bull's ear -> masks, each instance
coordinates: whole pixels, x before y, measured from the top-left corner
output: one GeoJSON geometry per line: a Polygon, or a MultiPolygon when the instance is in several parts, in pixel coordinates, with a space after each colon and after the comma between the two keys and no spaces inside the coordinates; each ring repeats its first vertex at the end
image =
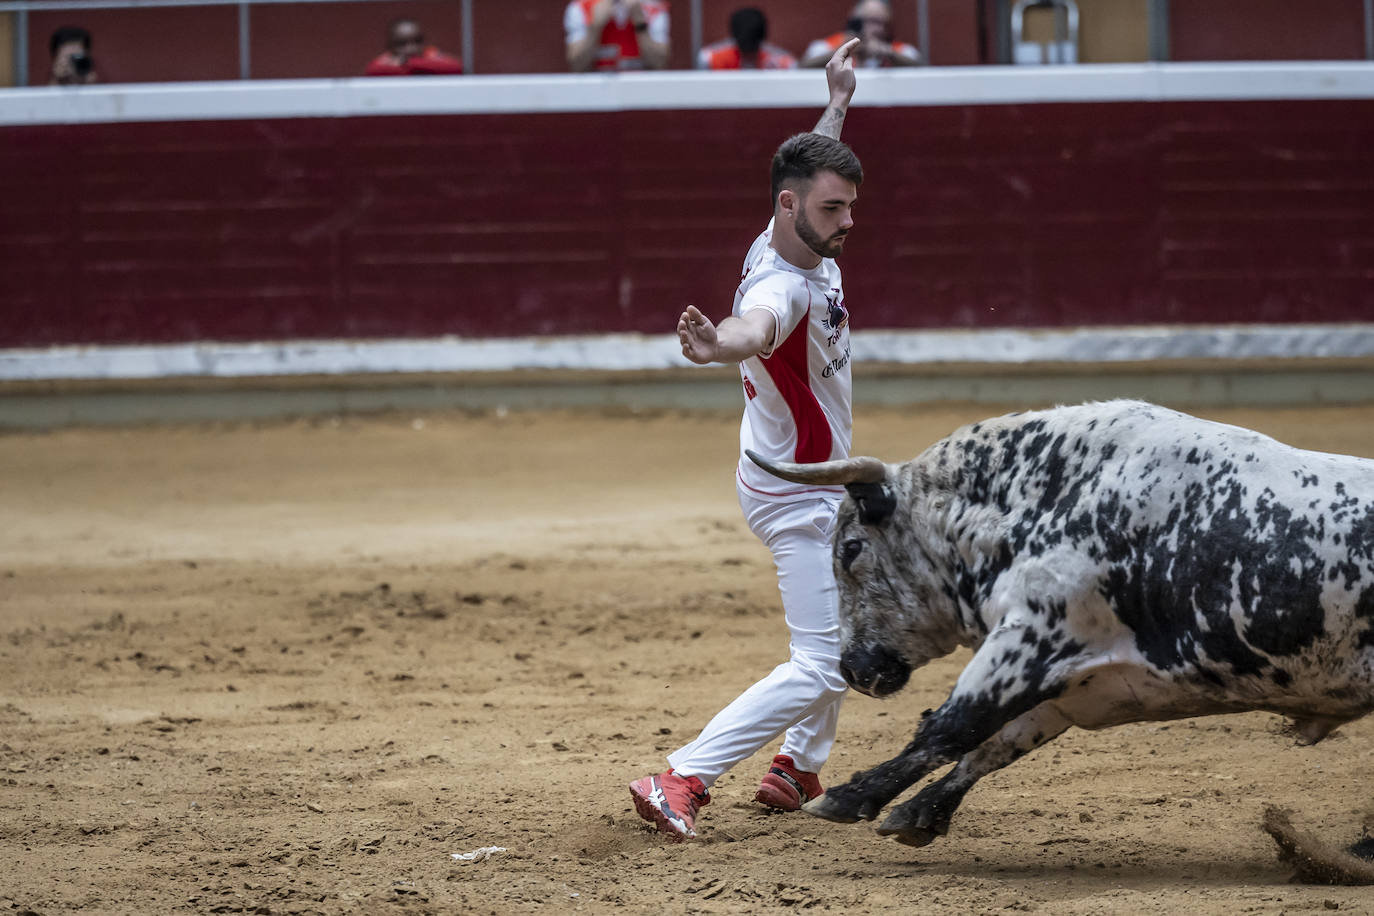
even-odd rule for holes
{"type": "Polygon", "coordinates": [[[857,505],[860,523],[874,525],[884,523],[895,512],[896,500],[891,489],[886,483],[851,483],[846,485],[847,492],[857,505]]]}

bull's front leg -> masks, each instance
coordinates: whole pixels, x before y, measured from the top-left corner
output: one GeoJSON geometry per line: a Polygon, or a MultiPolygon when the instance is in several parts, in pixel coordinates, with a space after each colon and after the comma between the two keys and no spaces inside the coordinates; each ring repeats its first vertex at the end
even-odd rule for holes
{"type": "Polygon", "coordinates": [[[943,777],[922,789],[915,797],[895,808],[876,831],[879,835],[894,836],[899,842],[913,846],[924,846],[947,833],[951,819],[966,794],[976,782],[988,774],[1004,767],[1063,733],[1071,724],[1052,704],[1044,703],[1009,723],[994,736],[966,755],[943,777]]]}
{"type": "Polygon", "coordinates": [[[1064,681],[1049,674],[1058,671],[1083,648],[1070,640],[1057,640],[1034,625],[1007,620],[990,634],[967,665],[947,701],[923,719],[913,739],[900,755],[867,771],[855,773],[847,784],[831,788],[803,808],[810,814],[841,823],[874,819],[885,805],[931,771],[967,755],[1012,722],[1061,692],[1064,681]]]}

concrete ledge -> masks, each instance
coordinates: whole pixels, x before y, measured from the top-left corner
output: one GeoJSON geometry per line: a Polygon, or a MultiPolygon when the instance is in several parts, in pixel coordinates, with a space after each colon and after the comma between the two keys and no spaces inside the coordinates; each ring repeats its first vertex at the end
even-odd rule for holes
{"type": "MultiPolygon", "coordinates": [[[[164,344],[79,345],[0,349],[0,384],[68,380],[109,381],[227,378],[484,374],[525,371],[628,372],[697,369],[682,356],[676,334],[609,333],[605,334],[509,338],[326,339],[231,342],[206,341],[164,344]]],[[[1164,361],[1202,363],[1211,359],[1226,365],[1259,360],[1331,360],[1374,359],[1374,322],[1316,324],[1105,326],[1070,328],[932,329],[871,329],[854,331],[851,340],[856,365],[889,364],[934,371],[966,365],[988,373],[1045,367],[1114,364],[1127,367],[1164,361]]]]}
{"type": "MultiPolygon", "coordinates": [[[[612,74],[470,75],[455,77],[312,79],[94,85],[73,93],[64,87],[20,87],[0,93],[0,126],[128,122],[558,112],[785,108],[817,106],[816,74],[800,71],[670,71],[612,74]]],[[[895,68],[866,74],[857,107],[1274,99],[1365,99],[1374,96],[1374,70],[1363,61],[1078,64],[1068,68],[1003,66],[895,68]]]]}
{"type": "MultiPolygon", "coordinates": [[[[161,380],[9,382],[0,385],[0,430],[39,430],[70,426],[260,420],[394,411],[578,409],[738,409],[743,401],[736,370],[729,366],[703,369],[623,372],[534,371],[489,373],[170,379],[161,380]]],[[[918,368],[886,364],[862,366],[855,371],[855,408],[949,402],[980,403],[1028,407],[1121,397],[1139,398],[1176,407],[1277,406],[1374,403],[1374,359],[1270,361],[1081,364],[989,369],[986,365],[955,364],[918,368]]]]}

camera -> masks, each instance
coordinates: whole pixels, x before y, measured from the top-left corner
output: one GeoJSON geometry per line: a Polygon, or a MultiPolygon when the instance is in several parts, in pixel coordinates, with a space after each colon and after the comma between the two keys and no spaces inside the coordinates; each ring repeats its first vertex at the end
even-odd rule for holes
{"type": "Polygon", "coordinates": [[[79,76],[83,77],[89,74],[92,69],[93,63],[92,57],[88,54],[83,53],[70,56],[70,60],[74,73],[79,76]]]}

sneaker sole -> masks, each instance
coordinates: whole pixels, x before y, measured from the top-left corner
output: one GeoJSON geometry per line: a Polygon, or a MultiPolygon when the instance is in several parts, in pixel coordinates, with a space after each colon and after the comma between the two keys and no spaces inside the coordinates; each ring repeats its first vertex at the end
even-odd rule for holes
{"type": "Polygon", "coordinates": [[[695,832],[683,833],[673,824],[656,804],[631,786],[630,789],[637,812],[641,818],[654,824],[659,831],[667,835],[676,842],[695,837],[695,832]]]}
{"type": "Polygon", "coordinates": [[[766,806],[786,811],[798,811],[801,806],[801,800],[794,788],[789,785],[781,778],[769,773],[764,776],[755,797],[756,801],[766,806]]]}

